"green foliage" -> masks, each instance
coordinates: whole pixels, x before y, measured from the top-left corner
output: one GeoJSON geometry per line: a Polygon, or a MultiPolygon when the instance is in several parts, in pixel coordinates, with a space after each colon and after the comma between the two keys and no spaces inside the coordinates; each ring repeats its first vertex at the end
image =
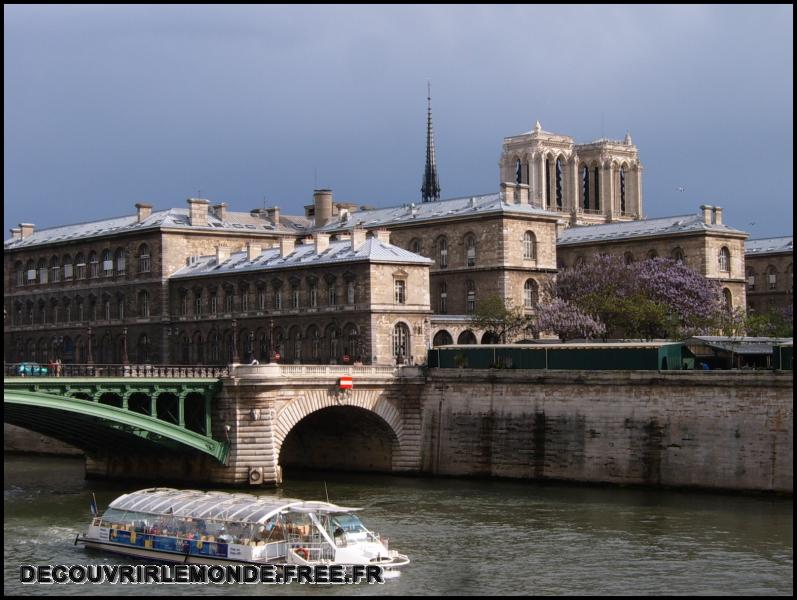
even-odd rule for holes
{"type": "Polygon", "coordinates": [[[510,303],[506,303],[502,297],[497,295],[491,295],[478,302],[470,322],[472,327],[493,333],[502,344],[514,339],[525,329],[528,323],[528,319],[520,307],[515,307],[510,303]]]}

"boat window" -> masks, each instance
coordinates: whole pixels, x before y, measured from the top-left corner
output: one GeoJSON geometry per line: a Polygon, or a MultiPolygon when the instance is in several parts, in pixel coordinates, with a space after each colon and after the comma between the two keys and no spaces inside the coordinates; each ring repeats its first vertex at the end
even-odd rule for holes
{"type": "Polygon", "coordinates": [[[333,530],[339,526],[345,533],[360,533],[367,532],[367,530],[361,521],[356,515],[349,513],[335,515],[332,519],[333,530]]]}

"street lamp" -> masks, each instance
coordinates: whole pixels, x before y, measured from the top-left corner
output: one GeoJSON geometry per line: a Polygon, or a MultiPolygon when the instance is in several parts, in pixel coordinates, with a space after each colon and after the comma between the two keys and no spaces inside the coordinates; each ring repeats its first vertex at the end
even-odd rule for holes
{"type": "Polygon", "coordinates": [[[87,331],[87,354],[86,361],[88,365],[93,365],[92,344],[92,330],[91,326],[88,326],[87,331]]]}

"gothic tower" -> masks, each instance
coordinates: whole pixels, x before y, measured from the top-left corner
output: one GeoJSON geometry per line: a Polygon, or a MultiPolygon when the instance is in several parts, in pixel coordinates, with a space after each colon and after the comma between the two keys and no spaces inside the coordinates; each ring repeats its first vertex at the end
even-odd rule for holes
{"type": "Polygon", "coordinates": [[[431,100],[430,83],[428,83],[428,93],[427,97],[428,103],[427,129],[426,152],[426,162],[421,191],[423,202],[432,202],[440,199],[440,187],[437,173],[433,132],[432,123],[431,100]]]}

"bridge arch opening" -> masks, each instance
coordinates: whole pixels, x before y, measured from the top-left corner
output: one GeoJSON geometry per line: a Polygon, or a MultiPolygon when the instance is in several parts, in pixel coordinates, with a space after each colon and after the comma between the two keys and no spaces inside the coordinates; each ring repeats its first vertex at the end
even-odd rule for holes
{"type": "Polygon", "coordinates": [[[141,392],[137,392],[132,394],[131,394],[128,400],[128,410],[145,415],[151,416],[151,400],[148,394],[141,392]]]}
{"type": "Polygon", "coordinates": [[[191,393],[186,396],[184,403],[184,411],[185,427],[190,430],[203,435],[207,435],[206,426],[206,404],[204,395],[197,393],[191,393]]]}
{"type": "Polygon", "coordinates": [[[157,418],[166,422],[174,424],[179,424],[179,400],[178,396],[170,392],[163,392],[157,398],[156,406],[157,414],[157,418]]]}
{"type": "Polygon", "coordinates": [[[399,453],[399,442],[396,434],[387,422],[371,411],[353,406],[334,406],[318,410],[301,419],[288,433],[280,449],[279,463],[283,470],[283,475],[289,477],[292,472],[303,470],[328,469],[351,471],[392,472],[393,458],[399,453]]]}
{"type": "Polygon", "coordinates": [[[99,398],[99,403],[119,408],[123,408],[123,400],[121,396],[117,393],[111,392],[107,392],[102,394],[99,398]]]}

